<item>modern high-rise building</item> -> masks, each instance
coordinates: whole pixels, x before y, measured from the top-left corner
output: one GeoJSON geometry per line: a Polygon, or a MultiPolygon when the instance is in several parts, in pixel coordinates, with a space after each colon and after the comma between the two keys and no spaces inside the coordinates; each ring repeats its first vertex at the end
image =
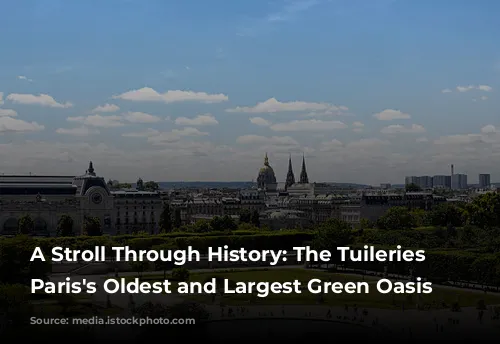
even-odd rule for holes
{"type": "Polygon", "coordinates": [[[490,174],[479,174],[479,188],[490,188],[491,184],[491,179],[490,174]]]}
{"type": "Polygon", "coordinates": [[[407,176],[405,179],[405,185],[408,185],[413,184],[418,186],[423,189],[431,189],[433,186],[433,178],[429,176],[407,176]]]}
{"type": "Polygon", "coordinates": [[[461,190],[466,189],[468,188],[467,175],[465,174],[453,174],[451,177],[452,181],[451,179],[452,188],[454,189],[461,190]]]}
{"type": "Polygon", "coordinates": [[[443,189],[443,188],[447,189],[451,188],[451,176],[449,175],[436,175],[434,176],[433,177],[433,187],[443,189]]]}
{"type": "Polygon", "coordinates": [[[418,185],[418,177],[416,176],[409,176],[405,177],[405,185],[408,185],[413,184],[418,185]]]}

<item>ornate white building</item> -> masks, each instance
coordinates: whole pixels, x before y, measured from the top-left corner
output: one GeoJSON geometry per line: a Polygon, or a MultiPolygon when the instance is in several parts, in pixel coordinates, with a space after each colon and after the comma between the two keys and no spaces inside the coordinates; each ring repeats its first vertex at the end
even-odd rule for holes
{"type": "Polygon", "coordinates": [[[81,176],[38,176],[0,175],[0,230],[3,235],[15,234],[18,230],[18,220],[25,215],[29,215],[34,221],[34,234],[44,236],[55,236],[57,232],[57,224],[62,215],[67,215],[71,217],[74,223],[73,230],[77,235],[82,233],[83,223],[88,215],[99,219],[104,234],[123,234],[139,231],[158,232],[158,224],[163,205],[159,193],[131,190],[111,192],[103,178],[96,175],[91,161],[85,174],[81,176]]]}

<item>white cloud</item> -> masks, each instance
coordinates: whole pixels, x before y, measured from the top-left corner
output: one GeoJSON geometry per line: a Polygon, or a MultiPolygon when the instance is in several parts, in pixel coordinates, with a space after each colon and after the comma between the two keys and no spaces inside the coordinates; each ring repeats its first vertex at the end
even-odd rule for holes
{"type": "Polygon", "coordinates": [[[112,115],[110,116],[92,115],[90,116],[67,117],[67,120],[71,122],[77,122],[89,126],[106,128],[119,127],[123,126],[125,124],[121,121],[124,119],[120,116],[112,115]]]}
{"type": "Polygon", "coordinates": [[[161,118],[146,113],[140,112],[127,112],[122,115],[123,119],[131,123],[156,123],[161,121],[161,118]]]}
{"type": "Polygon", "coordinates": [[[493,125],[489,124],[481,128],[481,132],[487,134],[496,133],[500,131],[493,125]]]}
{"type": "Polygon", "coordinates": [[[106,105],[98,106],[91,111],[93,113],[109,113],[119,111],[120,109],[121,108],[116,105],[112,104],[104,104],[106,105]]]}
{"type": "Polygon", "coordinates": [[[412,124],[410,127],[406,127],[402,125],[391,125],[386,127],[381,130],[381,133],[387,134],[406,133],[422,133],[426,131],[424,127],[421,125],[416,124],[412,124]]]}
{"type": "Polygon", "coordinates": [[[479,143],[484,142],[483,139],[482,135],[478,134],[457,134],[455,135],[443,136],[435,140],[434,143],[438,145],[455,145],[464,144],[479,143]]]}
{"type": "Polygon", "coordinates": [[[420,137],[416,139],[416,142],[422,143],[427,142],[429,141],[427,137],[420,137]]]}
{"type": "Polygon", "coordinates": [[[16,77],[20,80],[24,80],[30,82],[34,81],[33,80],[21,75],[21,76],[16,77]]]}
{"type": "Polygon", "coordinates": [[[467,92],[473,90],[478,90],[486,92],[490,92],[494,89],[490,86],[486,85],[470,85],[466,86],[457,86],[456,89],[459,92],[467,92]]]}
{"type": "Polygon", "coordinates": [[[64,103],[60,103],[55,100],[52,96],[45,94],[34,95],[32,94],[17,94],[13,93],[8,95],[6,99],[12,102],[17,104],[34,105],[38,105],[46,107],[59,108],[68,108],[73,107],[73,104],[69,102],[64,103]]]}
{"type": "Polygon", "coordinates": [[[261,117],[253,117],[249,119],[252,124],[260,126],[264,126],[267,127],[272,125],[272,122],[269,121],[261,117]]]}
{"type": "Polygon", "coordinates": [[[155,102],[173,103],[176,102],[189,102],[187,101],[206,103],[216,103],[228,101],[228,96],[223,94],[209,94],[205,92],[199,92],[175,90],[170,90],[164,93],[160,93],[153,89],[148,87],[145,87],[140,89],[129,91],[119,95],[113,96],[114,99],[119,99],[132,101],[155,102]]]}
{"type": "Polygon", "coordinates": [[[150,137],[159,135],[160,133],[158,130],[150,128],[149,127],[146,131],[138,132],[123,133],[122,136],[125,137],[141,138],[144,137],[150,137]]]}
{"type": "Polygon", "coordinates": [[[219,123],[214,116],[208,113],[203,115],[199,115],[193,118],[181,117],[180,117],[175,120],[175,124],[179,125],[194,126],[202,126],[215,125],[219,124],[219,123]]]}
{"type": "Polygon", "coordinates": [[[1,92],[0,93],[0,105],[3,105],[4,103],[3,98],[3,94],[5,93],[1,92]]]}
{"type": "Polygon", "coordinates": [[[340,121],[325,121],[313,119],[309,120],[296,120],[284,123],[277,123],[270,126],[271,130],[276,131],[327,131],[337,129],[343,129],[347,127],[347,125],[340,121]]]}
{"type": "Polygon", "coordinates": [[[61,134],[75,136],[87,136],[97,134],[99,134],[99,131],[95,129],[91,129],[87,127],[83,126],[79,127],[73,128],[60,128],[56,129],[56,133],[61,134]]]}
{"type": "Polygon", "coordinates": [[[172,143],[180,141],[184,137],[189,137],[206,136],[210,134],[207,132],[202,132],[196,128],[190,127],[186,127],[181,129],[174,129],[168,132],[161,132],[156,135],[150,136],[148,138],[148,142],[151,142],[152,144],[159,145],[172,143]]]}
{"type": "Polygon", "coordinates": [[[333,116],[346,115],[346,113],[345,112],[349,110],[347,107],[343,106],[338,106],[335,110],[317,111],[310,112],[302,116],[304,117],[313,118],[324,117],[333,116]]]}
{"type": "Polygon", "coordinates": [[[376,118],[377,119],[383,121],[387,121],[401,119],[410,119],[411,117],[408,113],[404,113],[398,110],[390,109],[386,109],[381,112],[377,113],[372,116],[376,118]]]}
{"type": "Polygon", "coordinates": [[[304,0],[300,1],[293,1],[285,2],[286,5],[283,7],[282,11],[268,14],[266,18],[266,21],[271,23],[275,22],[279,22],[291,20],[295,15],[301,12],[305,11],[314,6],[319,4],[319,1],[315,0],[304,0]]]}
{"type": "Polygon", "coordinates": [[[365,125],[361,122],[357,121],[352,124],[353,128],[354,127],[352,130],[353,132],[357,132],[358,133],[363,132],[363,129],[365,125]]]}
{"type": "Polygon", "coordinates": [[[230,109],[226,109],[226,112],[235,113],[273,113],[282,112],[319,111],[344,111],[348,109],[344,106],[340,107],[330,104],[326,103],[304,102],[305,101],[280,102],[275,98],[271,98],[267,100],[259,103],[252,107],[238,107],[230,109]]]}
{"type": "Polygon", "coordinates": [[[452,90],[447,88],[445,89],[444,89],[440,92],[445,93],[452,93],[452,90]]]}
{"type": "Polygon", "coordinates": [[[473,98],[472,100],[473,102],[477,102],[478,100],[481,101],[485,101],[489,98],[486,96],[482,96],[478,98],[473,98]]]}
{"type": "Polygon", "coordinates": [[[344,147],[343,143],[340,141],[336,139],[332,139],[331,141],[321,143],[320,151],[324,152],[335,151],[336,151],[344,147]]]}
{"type": "Polygon", "coordinates": [[[13,117],[17,116],[17,112],[11,109],[0,109],[0,117],[9,116],[9,117],[13,117]]]}
{"type": "MultiPolygon", "coordinates": [[[[267,13],[262,17],[257,18],[246,24],[237,31],[237,36],[244,37],[253,37],[266,32],[278,24],[292,20],[297,18],[301,12],[305,11],[311,7],[322,3],[318,0],[287,0],[283,1],[284,5],[278,10],[267,13]]],[[[269,4],[275,5],[280,2],[269,2],[269,4]]]]}
{"type": "Polygon", "coordinates": [[[0,133],[7,133],[12,132],[16,133],[40,131],[45,129],[45,127],[35,122],[28,122],[21,120],[8,116],[0,117],[0,133]]]}
{"type": "Polygon", "coordinates": [[[277,136],[267,137],[256,135],[244,135],[237,138],[237,143],[244,144],[257,144],[272,145],[289,146],[293,146],[298,145],[298,142],[290,136],[277,136]]]}
{"type": "Polygon", "coordinates": [[[388,145],[391,143],[390,142],[376,138],[365,138],[357,141],[353,141],[346,144],[347,149],[348,148],[368,148],[382,146],[388,145]]]}

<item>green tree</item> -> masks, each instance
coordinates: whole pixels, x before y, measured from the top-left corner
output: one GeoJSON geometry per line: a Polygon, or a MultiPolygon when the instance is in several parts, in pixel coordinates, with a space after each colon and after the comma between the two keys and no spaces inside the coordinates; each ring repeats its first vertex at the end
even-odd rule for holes
{"type": "Polygon", "coordinates": [[[187,227],[189,232],[196,233],[207,233],[212,231],[211,222],[207,220],[203,219],[201,219],[192,224],[187,227]]]}
{"type": "Polygon", "coordinates": [[[243,223],[239,223],[237,229],[238,231],[242,230],[247,231],[257,231],[260,229],[256,227],[253,224],[244,222],[243,223]]]}
{"type": "Polygon", "coordinates": [[[396,230],[410,229],[415,227],[415,219],[411,212],[405,207],[393,207],[388,209],[386,213],[377,220],[377,227],[381,229],[396,230]]]}
{"type": "Polygon", "coordinates": [[[365,218],[361,218],[360,221],[359,225],[359,229],[364,230],[366,229],[370,229],[374,227],[374,223],[373,223],[369,220],[365,218]]]}
{"type": "Polygon", "coordinates": [[[20,235],[9,239],[0,240],[0,282],[11,284],[30,284],[32,279],[39,279],[46,280],[47,276],[51,271],[52,268],[51,263],[47,255],[45,255],[47,261],[42,261],[37,259],[32,262],[30,261],[35,249],[39,245],[38,241],[31,237],[24,235],[20,235]]]}
{"type": "Polygon", "coordinates": [[[338,219],[329,219],[318,226],[312,243],[312,247],[317,250],[329,250],[332,254],[332,261],[335,262],[335,261],[339,262],[337,247],[342,246],[346,246],[353,241],[353,232],[350,224],[338,219]]]}
{"type": "Polygon", "coordinates": [[[470,203],[466,207],[466,214],[468,222],[473,225],[477,226],[484,229],[491,229],[500,226],[500,194],[498,193],[489,192],[489,193],[484,194],[477,197],[470,203]]]}
{"type": "Polygon", "coordinates": [[[214,216],[209,222],[209,224],[212,230],[218,232],[222,231],[224,230],[223,226],[224,224],[222,218],[219,216],[214,216]]]}
{"type": "Polygon", "coordinates": [[[172,215],[170,209],[170,205],[167,203],[165,203],[160,218],[160,226],[161,230],[163,233],[167,233],[172,232],[173,227],[172,224],[172,215]]]}
{"type": "Polygon", "coordinates": [[[64,237],[73,236],[73,228],[74,222],[72,218],[68,215],[63,215],[59,218],[57,228],[58,236],[64,237]]]}
{"type": "Polygon", "coordinates": [[[174,221],[173,225],[176,229],[180,227],[181,227],[182,223],[181,213],[181,209],[177,208],[174,211],[174,221]]]}
{"type": "Polygon", "coordinates": [[[18,233],[21,234],[29,234],[33,233],[34,229],[34,222],[30,215],[25,215],[18,219],[18,233]]]}
{"type": "Polygon", "coordinates": [[[242,209],[239,216],[239,222],[242,223],[251,223],[252,219],[252,213],[247,209],[242,209]]]}
{"type": "Polygon", "coordinates": [[[252,212],[251,222],[255,227],[260,228],[260,215],[258,211],[256,210],[254,210],[253,214],[252,212]]]}
{"type": "Polygon", "coordinates": [[[350,224],[341,220],[335,219],[332,218],[324,222],[317,227],[316,234],[313,240],[313,247],[319,250],[325,250],[336,251],[337,246],[345,246],[351,243],[353,239],[353,232],[350,224]]]}
{"type": "Polygon", "coordinates": [[[96,217],[89,216],[85,218],[84,223],[84,233],[88,236],[101,236],[102,234],[102,230],[100,220],[96,217]]]}
{"type": "Polygon", "coordinates": [[[132,188],[132,184],[128,183],[119,183],[116,185],[116,189],[130,189],[132,188]]]}
{"type": "Polygon", "coordinates": [[[136,189],[140,191],[144,191],[144,189],[145,189],[143,180],[140,178],[139,178],[136,183],[136,189]]]}
{"type": "Polygon", "coordinates": [[[433,226],[437,226],[448,227],[446,226],[460,227],[465,224],[465,213],[463,208],[458,205],[451,203],[446,202],[435,206],[432,210],[428,212],[428,216],[429,224],[433,226]]]}
{"type": "Polygon", "coordinates": [[[147,181],[149,182],[144,183],[144,189],[148,191],[155,191],[159,190],[159,184],[157,182],[151,181],[147,181]]]}
{"type": "Polygon", "coordinates": [[[16,284],[14,285],[0,285],[0,314],[7,316],[8,323],[4,325],[10,328],[29,324],[29,318],[33,313],[32,305],[30,301],[30,296],[28,288],[23,285],[16,284]]]}
{"type": "Polygon", "coordinates": [[[237,229],[237,225],[233,219],[228,215],[221,216],[223,217],[217,216],[213,217],[210,221],[210,227],[211,227],[213,231],[220,231],[231,232],[237,229]]]}
{"type": "Polygon", "coordinates": [[[417,208],[412,210],[411,209],[410,213],[413,219],[413,224],[415,227],[419,227],[426,226],[428,223],[428,212],[422,209],[417,208]]]}
{"type": "Polygon", "coordinates": [[[238,228],[238,226],[236,222],[232,217],[228,215],[224,215],[222,218],[224,231],[229,232],[236,231],[238,228]]]}
{"type": "Polygon", "coordinates": [[[407,185],[406,186],[405,188],[407,192],[417,192],[422,191],[422,188],[416,184],[412,183],[407,185]]]}

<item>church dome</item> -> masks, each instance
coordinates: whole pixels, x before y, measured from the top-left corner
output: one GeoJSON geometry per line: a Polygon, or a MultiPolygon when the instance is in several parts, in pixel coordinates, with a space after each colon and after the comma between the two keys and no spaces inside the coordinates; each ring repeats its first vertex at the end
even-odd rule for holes
{"type": "Polygon", "coordinates": [[[272,167],[270,166],[269,161],[267,154],[266,154],[264,162],[264,166],[259,170],[258,178],[257,179],[258,187],[262,189],[266,188],[267,185],[272,184],[276,184],[276,179],[274,171],[272,167]]]}

